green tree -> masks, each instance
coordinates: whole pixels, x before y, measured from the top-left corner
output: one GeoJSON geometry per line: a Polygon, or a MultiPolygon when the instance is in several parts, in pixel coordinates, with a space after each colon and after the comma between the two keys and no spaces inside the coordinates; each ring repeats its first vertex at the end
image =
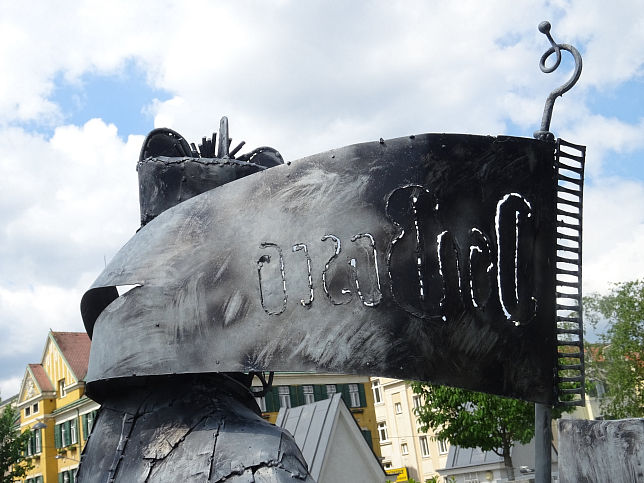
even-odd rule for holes
{"type": "Polygon", "coordinates": [[[0,415],[0,483],[11,483],[17,478],[22,478],[33,466],[31,460],[25,457],[27,447],[31,433],[28,429],[21,434],[17,426],[18,415],[17,411],[8,405],[0,415]]]}
{"type": "Polygon", "coordinates": [[[515,480],[510,450],[515,443],[527,444],[534,436],[534,404],[522,401],[456,388],[413,382],[412,386],[415,393],[422,395],[425,404],[414,410],[423,430],[433,429],[436,438],[449,441],[453,445],[469,448],[480,448],[485,451],[492,451],[504,459],[509,480],[515,480]]]}
{"type": "Polygon", "coordinates": [[[584,298],[584,310],[587,318],[596,328],[600,321],[608,320],[606,331],[600,334],[601,344],[590,347],[587,351],[587,370],[589,377],[597,379],[604,384],[606,392],[601,402],[601,407],[604,414],[611,418],[644,417],[644,281],[638,280],[615,284],[607,295],[593,294],[584,298]]]}

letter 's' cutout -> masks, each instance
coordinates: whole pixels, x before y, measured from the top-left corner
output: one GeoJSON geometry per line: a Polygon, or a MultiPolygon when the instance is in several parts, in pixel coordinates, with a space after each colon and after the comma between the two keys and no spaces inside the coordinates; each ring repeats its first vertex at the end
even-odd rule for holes
{"type": "Polygon", "coordinates": [[[358,295],[364,305],[370,307],[375,307],[381,302],[382,298],[378,268],[377,254],[374,237],[368,233],[353,236],[351,239],[352,243],[365,238],[369,240],[369,249],[365,250],[364,263],[365,267],[371,266],[374,269],[361,268],[354,257],[349,261],[352,268],[354,281],[358,295]],[[367,299],[362,292],[368,290],[371,294],[367,299]],[[363,280],[363,286],[361,287],[359,279],[363,280]]]}
{"type": "Polygon", "coordinates": [[[286,309],[287,301],[286,280],[283,255],[281,248],[276,243],[261,243],[260,248],[271,248],[277,250],[279,257],[279,263],[272,262],[270,255],[265,254],[260,257],[257,262],[257,266],[260,296],[260,302],[265,312],[270,315],[279,315],[286,309]]]}
{"type": "Polygon", "coordinates": [[[517,193],[511,193],[506,195],[498,202],[495,221],[496,225],[497,247],[497,283],[499,298],[503,312],[507,320],[511,320],[516,326],[529,322],[536,314],[536,300],[533,295],[534,285],[532,263],[534,256],[534,229],[531,205],[524,197],[517,193]],[[522,274],[521,281],[518,274],[522,274]]]}
{"type": "Polygon", "coordinates": [[[341,243],[339,238],[331,234],[322,236],[321,241],[325,241],[329,239],[334,240],[334,253],[329,259],[325,265],[322,275],[323,288],[325,293],[331,302],[335,305],[343,305],[351,302],[353,296],[351,291],[347,286],[350,282],[350,274],[348,268],[345,264],[338,263],[338,257],[341,252],[341,243]]]}

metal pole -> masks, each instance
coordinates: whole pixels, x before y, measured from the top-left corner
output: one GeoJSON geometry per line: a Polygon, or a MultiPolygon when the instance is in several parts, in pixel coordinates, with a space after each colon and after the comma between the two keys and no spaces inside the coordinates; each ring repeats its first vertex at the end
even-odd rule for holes
{"type": "Polygon", "coordinates": [[[552,419],[551,406],[537,403],[535,405],[535,483],[551,483],[551,452],[552,430],[551,425],[552,419]]]}

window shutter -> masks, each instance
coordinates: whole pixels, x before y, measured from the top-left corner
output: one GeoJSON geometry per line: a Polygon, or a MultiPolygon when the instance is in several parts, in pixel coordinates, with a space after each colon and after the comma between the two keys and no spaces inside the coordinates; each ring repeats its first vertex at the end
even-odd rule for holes
{"type": "Polygon", "coordinates": [[[348,384],[339,384],[337,385],[336,386],[336,391],[341,393],[342,396],[341,396],[347,407],[351,407],[351,401],[350,397],[348,384]]]}
{"type": "Polygon", "coordinates": [[[365,407],[367,406],[366,399],[364,384],[365,383],[359,383],[358,386],[360,405],[360,407],[365,407]]]}
{"type": "Polygon", "coordinates": [[[58,473],[58,483],[64,483],[63,475],[62,471],[61,473],[58,473]]]}
{"type": "Polygon", "coordinates": [[[87,418],[87,414],[83,414],[81,417],[81,421],[83,437],[83,441],[86,441],[88,437],[88,429],[87,418]]]}
{"type": "Polygon", "coordinates": [[[300,386],[296,386],[296,390],[298,402],[298,406],[305,405],[306,401],[304,397],[304,393],[303,386],[299,385],[300,386]]]}
{"type": "Polygon", "coordinates": [[[289,386],[290,399],[291,403],[291,407],[296,407],[300,405],[298,401],[298,388],[301,388],[301,386],[289,386]]]}
{"type": "Polygon", "coordinates": [[[265,400],[266,412],[272,412],[273,410],[273,389],[271,388],[266,392],[265,396],[265,400]]]}
{"type": "Polygon", "coordinates": [[[271,387],[267,393],[265,397],[266,409],[267,412],[275,412],[279,410],[279,397],[278,392],[275,387],[271,387]]]}
{"type": "Polygon", "coordinates": [[[318,401],[323,400],[327,398],[326,390],[326,386],[324,385],[315,385],[313,386],[314,394],[314,401],[318,401]]]}
{"type": "Polygon", "coordinates": [[[373,450],[372,440],[371,431],[367,429],[361,429],[361,432],[363,436],[367,442],[370,448],[373,450]]]}
{"type": "MultiPolygon", "coordinates": [[[[62,446],[62,436],[61,432],[62,426],[63,425],[59,424],[55,426],[55,447],[57,448],[61,448],[62,446]]],[[[62,477],[63,476],[59,477],[62,478],[62,477]]]]}
{"type": "Polygon", "coordinates": [[[279,390],[275,387],[273,387],[272,391],[273,411],[275,412],[279,411],[280,407],[279,390]]]}
{"type": "Polygon", "coordinates": [[[63,442],[63,446],[68,446],[71,442],[71,421],[68,421],[64,423],[63,422],[65,430],[64,433],[65,437],[63,442]]]}

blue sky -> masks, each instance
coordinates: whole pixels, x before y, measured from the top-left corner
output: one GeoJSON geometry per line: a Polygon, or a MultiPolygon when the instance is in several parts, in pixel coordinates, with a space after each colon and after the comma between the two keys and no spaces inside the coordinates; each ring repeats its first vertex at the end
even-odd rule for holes
{"type": "MultiPolygon", "coordinates": [[[[154,126],[154,115],[148,108],[155,99],[162,102],[171,99],[170,93],[158,88],[153,88],[147,81],[145,73],[132,62],[128,62],[118,75],[87,72],[74,81],[67,81],[60,73],[54,80],[54,88],[50,100],[60,107],[63,117],[63,122],[67,124],[83,125],[92,118],[101,118],[104,122],[116,124],[121,138],[131,134],[147,134],[154,126]]],[[[51,125],[43,132],[49,136],[53,134],[51,125]]]]}
{"type": "Polygon", "coordinates": [[[54,6],[44,1],[36,8],[0,3],[0,164],[4,172],[0,192],[0,330],[0,398],[16,393],[27,363],[39,361],[47,330],[83,330],[78,307],[81,296],[109,260],[139,227],[136,163],[143,138],[153,127],[168,126],[195,142],[216,130],[221,116],[229,116],[233,141],[245,140],[249,148],[271,144],[289,160],[348,144],[425,132],[453,132],[530,137],[539,126],[546,94],[570,75],[565,65],[549,76],[538,71],[538,60],[549,44],[536,25],[549,18],[555,40],[575,45],[584,56],[584,71],[578,85],[556,101],[551,130],[563,139],[588,146],[584,244],[584,290],[605,292],[611,283],[642,277],[644,261],[639,249],[644,243],[644,31],[644,11],[627,1],[530,1],[525,4],[501,0],[488,2],[408,1],[357,2],[273,0],[262,3],[194,1],[189,8],[179,2],[168,2],[161,10],[155,2],[63,2],[54,6]]]}

